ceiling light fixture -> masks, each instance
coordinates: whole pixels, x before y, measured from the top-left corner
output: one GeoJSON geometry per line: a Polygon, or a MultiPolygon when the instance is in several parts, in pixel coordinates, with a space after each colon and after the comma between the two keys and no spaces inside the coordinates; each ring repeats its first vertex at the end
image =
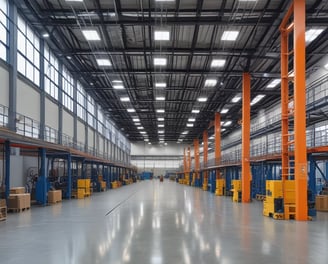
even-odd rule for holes
{"type": "Polygon", "coordinates": [[[130,113],[135,112],[135,109],[131,108],[128,108],[127,111],[128,112],[130,113]]]}
{"type": "Polygon", "coordinates": [[[224,122],[223,126],[226,127],[230,126],[232,123],[232,121],[227,121],[225,122],[224,122]]]}
{"type": "Polygon", "coordinates": [[[164,130],[160,130],[159,129],[158,134],[164,134],[164,130]]]}
{"type": "Polygon", "coordinates": [[[229,109],[223,109],[219,112],[222,114],[225,114],[229,112],[229,109]]]}
{"type": "Polygon", "coordinates": [[[192,113],[198,114],[199,112],[200,114],[200,110],[194,109],[193,108],[192,113]]]}
{"type": "Polygon", "coordinates": [[[328,69],[328,64],[327,64],[324,66],[327,71],[328,69]]]}
{"type": "Polygon", "coordinates": [[[114,80],[111,82],[116,83],[122,83],[122,80],[114,80]]]}
{"type": "Polygon", "coordinates": [[[266,96],[262,94],[257,95],[251,102],[250,105],[252,106],[259,102],[260,101],[266,96]]]}
{"type": "Polygon", "coordinates": [[[221,40],[228,41],[235,41],[237,38],[239,34],[239,31],[224,31],[222,36],[221,39],[221,40]]]}
{"type": "Polygon", "coordinates": [[[102,67],[107,66],[112,66],[112,64],[109,59],[96,59],[96,61],[98,65],[98,66],[102,67]]]}
{"type": "Polygon", "coordinates": [[[164,118],[158,118],[158,121],[164,121],[164,118]]]}
{"type": "Polygon", "coordinates": [[[47,33],[45,33],[41,35],[43,36],[41,37],[45,38],[49,38],[49,34],[47,33]]]}
{"type": "Polygon", "coordinates": [[[86,30],[82,30],[82,34],[83,34],[86,40],[91,41],[100,41],[101,39],[97,30],[90,30],[84,29],[86,30]]]}
{"type": "Polygon", "coordinates": [[[270,82],[267,86],[267,88],[273,88],[277,86],[281,81],[280,79],[274,79],[274,80],[270,82]]]}
{"type": "Polygon", "coordinates": [[[204,85],[206,86],[204,87],[213,87],[217,84],[217,80],[215,79],[208,79],[206,80],[204,85]]]}
{"type": "Polygon", "coordinates": [[[240,95],[236,95],[236,96],[232,98],[231,102],[234,103],[236,103],[240,101],[241,100],[241,96],[240,95]]]}
{"type": "Polygon", "coordinates": [[[194,118],[190,118],[189,117],[188,122],[195,122],[196,119],[194,118]]]}
{"type": "Polygon", "coordinates": [[[142,130],[145,129],[141,126],[137,127],[138,130],[142,130]]]}
{"type": "Polygon", "coordinates": [[[167,59],[165,58],[154,58],[154,65],[157,66],[166,66],[167,64],[167,59]]]}
{"type": "Polygon", "coordinates": [[[225,65],[226,60],[222,59],[213,59],[211,63],[211,68],[215,68],[222,67],[225,65]]]}
{"type": "Polygon", "coordinates": [[[122,97],[119,99],[123,102],[129,102],[130,100],[130,98],[128,97],[122,97]]]}
{"type": "Polygon", "coordinates": [[[144,134],[143,135],[147,133],[144,131],[140,131],[140,134],[144,134]]]}
{"type": "Polygon", "coordinates": [[[158,124],[159,129],[160,128],[163,128],[164,126],[164,124],[158,124]]]}
{"type": "Polygon", "coordinates": [[[308,44],[309,43],[316,39],[324,30],[325,29],[310,29],[305,32],[305,40],[308,44]]]}
{"type": "Polygon", "coordinates": [[[165,113],[165,110],[163,109],[157,109],[156,112],[159,113],[165,113]]]}
{"type": "Polygon", "coordinates": [[[195,124],[189,123],[187,123],[187,127],[193,127],[194,125],[195,124]]]}
{"type": "Polygon", "coordinates": [[[189,133],[189,131],[184,131],[180,134],[185,135],[189,133]]]}
{"type": "Polygon", "coordinates": [[[155,87],[158,88],[166,88],[167,84],[166,86],[166,83],[155,83],[155,87]]]}
{"type": "Polygon", "coordinates": [[[207,97],[200,97],[196,99],[198,100],[196,101],[201,102],[206,102],[207,101],[207,97]]]}
{"type": "Polygon", "coordinates": [[[155,31],[154,33],[154,37],[155,41],[166,41],[170,40],[170,32],[168,31],[155,31]]]}
{"type": "Polygon", "coordinates": [[[120,90],[124,89],[124,86],[119,84],[117,85],[113,85],[113,89],[120,90]]]}
{"type": "Polygon", "coordinates": [[[159,96],[155,98],[157,99],[155,100],[160,101],[165,101],[165,97],[161,96],[159,96]]]}
{"type": "Polygon", "coordinates": [[[132,120],[135,122],[140,122],[140,119],[138,118],[133,118],[132,120]]]}

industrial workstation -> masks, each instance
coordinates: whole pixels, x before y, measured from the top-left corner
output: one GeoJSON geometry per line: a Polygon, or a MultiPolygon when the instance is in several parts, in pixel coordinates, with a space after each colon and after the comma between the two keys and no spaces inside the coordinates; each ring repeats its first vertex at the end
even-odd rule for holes
{"type": "Polygon", "coordinates": [[[328,2],[318,0],[57,0],[0,0],[0,264],[26,263],[73,264],[107,263],[160,264],[183,263],[187,264],[216,263],[301,263],[322,264],[328,261],[328,2]]]}

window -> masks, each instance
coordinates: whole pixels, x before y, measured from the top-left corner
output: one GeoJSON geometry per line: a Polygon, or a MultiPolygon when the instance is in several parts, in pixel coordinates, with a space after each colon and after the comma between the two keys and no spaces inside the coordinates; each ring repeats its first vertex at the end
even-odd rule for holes
{"type": "Polygon", "coordinates": [[[18,16],[18,41],[17,39],[18,47],[18,54],[17,59],[18,71],[34,83],[39,86],[40,84],[40,52],[39,54],[40,47],[40,43],[39,39],[36,35],[23,19],[22,17],[18,16]]]}
{"type": "Polygon", "coordinates": [[[99,133],[103,135],[104,134],[103,132],[104,116],[102,111],[99,107],[98,112],[98,129],[97,127],[98,133],[99,133]]]}
{"type": "Polygon", "coordinates": [[[57,100],[58,100],[58,95],[59,75],[59,67],[57,58],[54,55],[49,49],[48,45],[45,45],[44,52],[44,60],[45,58],[44,64],[45,84],[45,90],[49,95],[57,100]]]}
{"type": "Polygon", "coordinates": [[[87,95],[87,118],[88,124],[92,127],[94,126],[95,114],[95,103],[93,99],[90,95],[87,95]]]}
{"type": "Polygon", "coordinates": [[[85,121],[86,121],[86,103],[85,99],[86,97],[86,93],[81,84],[78,81],[77,86],[77,113],[78,117],[85,121]]]}
{"type": "Polygon", "coordinates": [[[8,22],[7,14],[8,16],[7,0],[0,0],[0,58],[6,61],[7,59],[7,39],[8,25],[7,20],[8,22]]]}
{"type": "Polygon", "coordinates": [[[68,108],[72,113],[73,111],[73,100],[74,92],[73,94],[74,88],[73,84],[74,82],[73,78],[70,74],[66,68],[67,67],[63,67],[62,82],[62,93],[63,91],[62,97],[63,101],[62,102],[64,106],[68,108]]]}

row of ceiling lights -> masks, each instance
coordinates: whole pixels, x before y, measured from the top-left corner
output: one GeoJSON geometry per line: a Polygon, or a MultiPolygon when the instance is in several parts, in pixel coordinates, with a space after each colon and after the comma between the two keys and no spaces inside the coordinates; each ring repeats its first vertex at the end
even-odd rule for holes
{"type": "MultiPolygon", "coordinates": [[[[85,29],[81,31],[87,41],[100,41],[101,39],[97,30],[89,29],[85,29]]],[[[154,37],[155,41],[170,41],[170,31],[158,30],[154,32],[154,37]]],[[[306,32],[305,38],[307,43],[311,42],[321,34],[324,29],[311,29],[306,32]]],[[[224,31],[221,37],[221,41],[235,41],[239,35],[239,31],[224,31]]],[[[107,58],[97,58],[96,61],[99,67],[105,67],[112,66],[111,61],[107,58]]],[[[153,60],[154,66],[167,66],[167,58],[159,57],[155,57],[153,60]]],[[[211,68],[219,68],[224,66],[226,61],[225,59],[213,59],[211,63],[211,68]]],[[[113,80],[113,88],[119,90],[124,88],[122,81],[118,80],[113,80]]],[[[207,79],[205,82],[205,87],[214,87],[217,83],[217,79],[207,79]]],[[[258,94],[251,102],[252,107],[266,96],[263,94],[258,94]]],[[[267,88],[275,88],[280,83],[280,79],[275,79],[267,85],[267,88]]],[[[231,103],[236,103],[240,101],[242,95],[238,94],[232,99],[231,103]]],[[[177,143],[182,142],[184,137],[189,131],[183,131],[177,143]]],[[[167,83],[155,83],[155,87],[160,88],[165,88],[167,83]]],[[[188,119],[187,127],[193,127],[194,118],[188,119]]],[[[123,102],[128,102],[131,100],[127,95],[119,99],[123,102]]],[[[198,97],[197,102],[207,102],[207,97],[198,97]]],[[[165,96],[156,96],[156,101],[165,101],[165,96]]],[[[224,114],[228,113],[229,109],[224,107],[220,112],[224,114]]],[[[145,131],[139,132],[145,136],[145,141],[149,141],[149,140],[145,131]]],[[[158,2],[172,2],[175,0],[154,0],[158,2]]],[[[157,109],[156,113],[165,113],[165,109],[157,109]]],[[[66,2],[81,2],[84,0],[66,0],[66,2]]],[[[136,110],[132,108],[128,108],[127,111],[132,114],[136,110]]],[[[231,125],[231,121],[226,121],[222,126],[227,126],[231,125]]],[[[191,113],[198,114],[200,111],[194,108],[191,113]]],[[[248,2],[255,1],[257,0],[238,0],[241,2],[248,2]]],[[[158,128],[164,128],[164,124],[158,124],[158,128]]],[[[157,134],[164,134],[164,130],[159,130],[157,134]]],[[[137,129],[144,129],[140,125],[137,129]]],[[[165,139],[160,138],[160,142],[165,139]]],[[[328,68],[328,64],[324,67],[328,68]]]]}

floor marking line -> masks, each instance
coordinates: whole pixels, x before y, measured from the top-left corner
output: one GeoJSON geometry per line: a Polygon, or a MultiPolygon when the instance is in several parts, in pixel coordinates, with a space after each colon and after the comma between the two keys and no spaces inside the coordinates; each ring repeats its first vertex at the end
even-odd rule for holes
{"type": "Polygon", "coordinates": [[[109,211],[105,216],[108,216],[110,214],[116,209],[120,206],[127,201],[139,191],[138,189],[137,191],[136,191],[129,196],[124,200],[122,201],[109,211]]]}

